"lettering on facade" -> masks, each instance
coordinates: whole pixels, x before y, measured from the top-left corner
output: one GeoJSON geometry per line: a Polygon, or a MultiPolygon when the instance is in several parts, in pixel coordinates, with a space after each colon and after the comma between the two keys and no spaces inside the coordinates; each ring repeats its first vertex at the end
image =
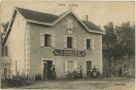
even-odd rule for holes
{"type": "Polygon", "coordinates": [[[86,52],[85,51],[73,50],[66,50],[56,49],[53,51],[54,55],[59,56],[68,56],[81,57],[85,57],[86,56],[86,52]]]}

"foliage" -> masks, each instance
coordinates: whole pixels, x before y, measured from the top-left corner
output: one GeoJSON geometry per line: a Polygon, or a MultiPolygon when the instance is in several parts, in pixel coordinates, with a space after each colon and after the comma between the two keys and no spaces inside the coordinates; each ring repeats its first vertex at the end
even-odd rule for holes
{"type": "Polygon", "coordinates": [[[20,75],[16,75],[11,78],[8,77],[4,78],[1,80],[2,84],[2,88],[12,87],[16,87],[21,86],[28,85],[32,84],[32,79],[28,76],[20,75]]]}
{"type": "Polygon", "coordinates": [[[105,59],[106,57],[106,59],[111,61],[113,57],[114,59],[115,60],[116,60],[125,56],[134,56],[135,51],[134,47],[135,49],[135,29],[134,25],[130,25],[130,22],[128,22],[124,23],[119,26],[114,26],[112,22],[111,22],[107,25],[105,25],[105,28],[104,26],[106,34],[103,37],[103,54],[105,59]]]}

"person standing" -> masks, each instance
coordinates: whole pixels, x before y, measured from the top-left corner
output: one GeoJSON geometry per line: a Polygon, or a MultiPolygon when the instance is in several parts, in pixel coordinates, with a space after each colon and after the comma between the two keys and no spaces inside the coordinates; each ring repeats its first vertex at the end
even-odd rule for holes
{"type": "Polygon", "coordinates": [[[97,70],[95,66],[94,65],[93,72],[93,78],[96,78],[97,76],[97,70]]]}
{"type": "Polygon", "coordinates": [[[55,65],[52,65],[51,70],[51,79],[54,80],[56,79],[56,76],[55,65]]]}
{"type": "Polygon", "coordinates": [[[120,66],[118,72],[119,73],[119,77],[122,77],[122,68],[120,66]]]}
{"type": "Polygon", "coordinates": [[[82,70],[82,66],[79,66],[79,78],[83,78],[82,70]]]}

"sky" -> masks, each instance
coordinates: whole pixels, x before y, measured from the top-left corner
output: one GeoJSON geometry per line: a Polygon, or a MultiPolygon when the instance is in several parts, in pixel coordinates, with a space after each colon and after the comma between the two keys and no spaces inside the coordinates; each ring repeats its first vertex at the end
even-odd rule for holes
{"type": "Polygon", "coordinates": [[[106,1],[71,1],[52,1],[48,1],[42,0],[38,1],[34,0],[33,1],[31,0],[25,1],[27,0],[18,1],[20,0],[4,0],[6,1],[2,1],[1,6],[1,16],[2,22],[5,22],[10,20],[13,13],[14,7],[20,7],[24,8],[38,11],[48,13],[59,15],[64,12],[68,10],[69,8],[68,4],[75,4],[79,6],[75,6],[71,7],[76,14],[76,15],[80,17],[80,19],[84,19],[82,18],[86,15],[88,15],[90,21],[94,23],[102,28],[104,28],[102,27],[110,22],[112,22],[116,25],[119,25],[124,22],[131,21],[129,22],[134,23],[135,19],[135,8],[134,4],[136,4],[132,1],[122,1],[124,2],[118,1],[110,1],[112,2],[106,1]],[[64,4],[67,6],[62,6],[62,4],[64,4]]]}

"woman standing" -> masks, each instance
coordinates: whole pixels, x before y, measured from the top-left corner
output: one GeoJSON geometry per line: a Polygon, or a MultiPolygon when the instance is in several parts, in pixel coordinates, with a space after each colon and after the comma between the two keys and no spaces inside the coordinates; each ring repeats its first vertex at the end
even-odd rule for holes
{"type": "Polygon", "coordinates": [[[51,70],[51,79],[54,80],[56,79],[56,76],[55,65],[52,65],[51,70]]]}

